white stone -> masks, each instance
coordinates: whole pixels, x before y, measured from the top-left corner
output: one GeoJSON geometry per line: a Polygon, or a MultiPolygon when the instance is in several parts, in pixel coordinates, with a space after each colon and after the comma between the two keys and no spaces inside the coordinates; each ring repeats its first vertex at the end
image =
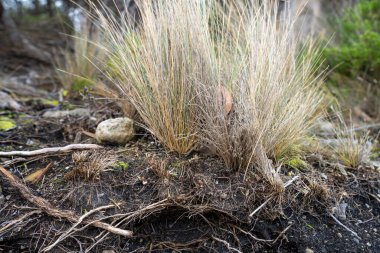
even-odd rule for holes
{"type": "Polygon", "coordinates": [[[0,91],[0,109],[7,109],[7,108],[15,110],[19,110],[21,109],[21,105],[12,98],[11,96],[4,92],[0,91]]]}
{"type": "Polygon", "coordinates": [[[124,145],[128,142],[135,136],[135,132],[132,119],[125,117],[123,118],[119,118],[109,119],[102,122],[97,126],[96,133],[96,138],[98,142],[103,143],[107,143],[124,145]]]}

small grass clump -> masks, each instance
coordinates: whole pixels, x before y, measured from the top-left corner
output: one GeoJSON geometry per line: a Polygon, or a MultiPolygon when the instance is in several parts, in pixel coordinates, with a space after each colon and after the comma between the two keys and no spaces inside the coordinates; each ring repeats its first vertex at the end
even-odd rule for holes
{"type": "Polygon", "coordinates": [[[147,129],[162,143],[170,150],[183,154],[187,153],[195,147],[197,142],[197,122],[196,117],[197,111],[195,86],[197,82],[207,80],[211,73],[210,68],[212,64],[207,57],[213,49],[208,28],[208,15],[206,5],[203,1],[165,1],[141,1],[139,6],[142,20],[141,26],[134,28],[130,28],[126,19],[117,20],[104,15],[101,10],[96,10],[100,17],[101,25],[108,39],[105,47],[109,48],[111,62],[105,62],[105,68],[112,66],[108,74],[121,91],[131,102],[141,117],[147,129]]]}
{"type": "Polygon", "coordinates": [[[300,47],[300,40],[294,29],[294,20],[284,12],[280,23],[277,18],[278,8],[268,1],[245,12],[233,12],[241,14],[233,18],[238,24],[233,32],[236,39],[221,47],[220,53],[221,57],[219,63],[222,67],[218,82],[203,87],[202,120],[201,136],[206,144],[213,146],[219,156],[232,168],[246,170],[255,164],[272,181],[277,181],[271,160],[280,161],[287,157],[299,157],[298,153],[302,152],[302,144],[308,135],[308,131],[322,111],[323,101],[323,96],[320,90],[321,77],[315,74],[319,66],[316,59],[318,50],[314,45],[300,47]],[[224,85],[233,96],[233,109],[227,114],[221,105],[224,97],[218,95],[218,85],[224,85]],[[294,154],[295,149],[299,151],[294,154]],[[225,51],[226,47],[230,50],[225,51]]]}
{"type": "Polygon", "coordinates": [[[342,123],[342,127],[336,132],[337,138],[337,144],[333,148],[335,155],[336,159],[347,167],[356,168],[370,161],[371,151],[372,153],[373,144],[368,134],[368,133],[359,135],[361,134],[356,133],[354,127],[349,127],[344,123],[342,123]]]}
{"type": "Polygon", "coordinates": [[[96,152],[82,151],[80,152],[74,152],[72,155],[72,159],[74,163],[74,168],[70,171],[64,175],[66,180],[70,180],[80,178],[86,181],[92,181],[100,179],[101,173],[102,173],[108,170],[112,170],[117,163],[117,158],[115,154],[108,152],[96,152]]]}
{"type": "Polygon", "coordinates": [[[69,93],[69,95],[76,96],[87,87],[90,88],[96,84],[101,72],[100,70],[96,65],[94,61],[97,60],[105,61],[107,57],[104,50],[98,46],[102,36],[96,26],[91,26],[88,19],[81,23],[80,31],[76,31],[74,35],[70,36],[73,45],[73,49],[66,49],[61,51],[61,55],[56,57],[55,62],[57,70],[57,75],[58,79],[63,86],[69,93]]]}

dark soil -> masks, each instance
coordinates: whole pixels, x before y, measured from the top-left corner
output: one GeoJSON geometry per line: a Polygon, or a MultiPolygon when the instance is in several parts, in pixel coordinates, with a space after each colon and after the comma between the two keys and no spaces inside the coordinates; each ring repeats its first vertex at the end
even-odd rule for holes
{"type": "MultiPolygon", "coordinates": [[[[113,250],[117,252],[229,252],[358,252],[380,252],[380,207],[379,203],[380,183],[378,171],[370,168],[346,169],[346,176],[327,162],[309,160],[316,167],[311,171],[296,171],[289,168],[283,172],[283,180],[287,181],[297,174],[301,176],[283,193],[277,194],[259,176],[252,174],[244,182],[242,173],[228,171],[218,159],[195,153],[183,157],[167,152],[148,135],[143,132],[126,147],[105,147],[106,151],[99,151],[99,156],[116,155],[117,160],[127,163],[129,168],[114,168],[91,180],[86,180],[80,172],[67,177],[68,172],[75,171],[78,165],[74,163],[71,154],[31,158],[8,165],[7,169],[20,178],[24,177],[54,161],[54,166],[39,183],[28,185],[35,195],[42,197],[61,210],[74,210],[79,216],[97,207],[116,203],[120,206],[94,214],[92,218],[100,218],[116,214],[133,213],[155,203],[164,203],[137,214],[132,218],[120,224],[120,228],[132,230],[135,234],[133,238],[124,238],[111,234],[100,240],[105,233],[99,229],[88,227],[78,231],[55,247],[52,252],[69,252],[113,250]],[[347,203],[346,219],[340,218],[341,222],[360,236],[359,240],[328,215],[342,203],[347,203]],[[272,195],[272,201],[250,219],[248,215],[272,195]]],[[[89,143],[94,141],[81,131],[93,132],[98,122],[109,117],[115,117],[120,114],[109,105],[91,102],[85,106],[93,108],[91,118],[42,119],[41,113],[49,108],[30,102],[24,102],[29,111],[21,113],[7,112],[19,122],[19,127],[7,132],[1,132],[0,150],[28,150],[52,146],[61,146],[74,142],[89,143]],[[20,119],[25,119],[25,113],[30,120],[20,123],[20,119]]],[[[51,244],[73,224],[39,212],[0,233],[0,251],[5,252],[37,252],[51,244]]],[[[4,198],[0,210],[0,221],[1,227],[37,208],[22,196],[2,178],[0,184],[4,198]]],[[[107,223],[117,222],[118,218],[106,218],[107,223]]],[[[10,160],[2,158],[3,164],[10,160]]]]}

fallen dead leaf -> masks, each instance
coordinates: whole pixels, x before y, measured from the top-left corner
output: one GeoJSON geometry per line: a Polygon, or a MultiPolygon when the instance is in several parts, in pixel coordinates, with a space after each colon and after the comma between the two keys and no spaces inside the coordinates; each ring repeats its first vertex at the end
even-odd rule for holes
{"type": "Polygon", "coordinates": [[[48,170],[52,167],[53,163],[51,161],[45,168],[41,169],[38,170],[29,175],[25,178],[25,181],[31,183],[36,183],[42,179],[44,175],[48,172],[48,170]]]}
{"type": "Polygon", "coordinates": [[[224,112],[227,114],[229,114],[232,109],[233,103],[233,99],[231,94],[224,86],[220,85],[221,86],[218,86],[217,92],[218,92],[222,99],[223,103],[224,112]]]}

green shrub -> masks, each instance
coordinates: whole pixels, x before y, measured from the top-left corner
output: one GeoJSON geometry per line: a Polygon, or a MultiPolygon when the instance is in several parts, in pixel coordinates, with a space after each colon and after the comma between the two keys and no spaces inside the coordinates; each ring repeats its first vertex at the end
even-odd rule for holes
{"type": "Polygon", "coordinates": [[[326,49],[325,54],[328,61],[331,66],[335,67],[338,72],[349,75],[355,75],[361,72],[367,73],[371,75],[374,74],[380,70],[380,0],[363,0],[355,6],[344,11],[342,16],[333,19],[331,23],[333,30],[334,28],[336,43],[331,47],[326,49]]]}

